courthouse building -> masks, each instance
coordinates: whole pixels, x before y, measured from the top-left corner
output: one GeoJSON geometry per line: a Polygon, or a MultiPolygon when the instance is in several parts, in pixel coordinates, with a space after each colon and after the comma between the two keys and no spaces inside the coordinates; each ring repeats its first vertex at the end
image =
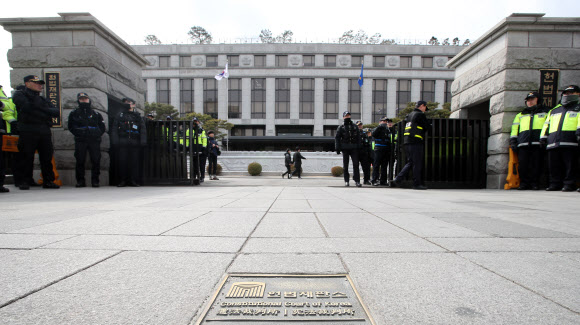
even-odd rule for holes
{"type": "MultiPolygon", "coordinates": [[[[141,72],[146,85],[145,101],[170,104],[179,110],[181,117],[191,112],[205,113],[221,119],[226,119],[235,125],[230,139],[255,143],[261,139],[248,137],[277,137],[281,146],[290,138],[301,137],[310,137],[309,141],[319,141],[316,137],[333,137],[345,109],[351,111],[353,120],[362,120],[365,124],[378,122],[382,116],[394,117],[408,102],[422,100],[439,102],[441,108],[443,103],[451,101],[450,87],[454,77],[454,71],[446,66],[447,62],[465,47],[460,46],[308,44],[211,44],[207,45],[154,45],[132,46],[150,62],[141,72]],[[227,61],[229,68],[229,79],[217,80],[213,76],[223,71],[227,61]],[[360,88],[358,80],[364,62],[364,85],[360,88]]],[[[269,145],[260,149],[281,149],[274,146],[275,142],[269,141],[269,145]]],[[[253,147],[237,145],[240,149],[253,147]]]]}

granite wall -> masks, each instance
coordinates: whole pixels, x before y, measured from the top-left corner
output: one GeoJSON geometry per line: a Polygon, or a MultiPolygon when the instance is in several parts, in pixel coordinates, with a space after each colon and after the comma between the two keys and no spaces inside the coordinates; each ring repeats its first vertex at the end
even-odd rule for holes
{"type": "MultiPolygon", "coordinates": [[[[77,106],[77,92],[87,92],[91,98],[93,108],[101,113],[108,125],[108,99],[120,100],[124,97],[130,97],[136,100],[138,109],[143,109],[145,85],[141,77],[143,68],[148,62],[131,47],[89,13],[74,13],[46,18],[8,18],[0,19],[0,25],[12,34],[13,47],[8,52],[8,59],[11,69],[11,85],[13,89],[23,83],[23,77],[31,74],[42,76],[48,72],[59,72],[61,80],[62,127],[54,127],[53,138],[57,168],[64,184],[75,185],[74,137],[67,129],[68,114],[77,106]]],[[[109,139],[105,133],[101,146],[102,155],[101,166],[101,185],[108,185],[109,157],[108,153],[109,139]]],[[[87,180],[90,180],[90,161],[87,157],[87,180]]],[[[36,165],[36,175],[39,169],[36,165]]]]}

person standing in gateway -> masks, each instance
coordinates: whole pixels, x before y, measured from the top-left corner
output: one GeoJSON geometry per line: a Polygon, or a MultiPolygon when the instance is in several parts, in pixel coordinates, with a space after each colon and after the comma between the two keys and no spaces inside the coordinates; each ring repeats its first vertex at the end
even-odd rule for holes
{"type": "Polygon", "coordinates": [[[401,171],[391,183],[392,188],[398,186],[400,181],[407,176],[412,167],[413,173],[413,189],[418,190],[426,190],[427,188],[423,183],[422,175],[424,162],[424,142],[426,133],[430,130],[430,125],[426,117],[425,113],[428,109],[426,101],[418,101],[415,108],[410,114],[406,116],[405,120],[404,143],[407,156],[407,162],[401,171]]]}
{"type": "Polygon", "coordinates": [[[91,102],[87,93],[82,92],[77,95],[78,108],[74,110],[69,114],[68,123],[68,129],[75,137],[75,150],[74,154],[76,161],[76,178],[77,182],[76,187],[86,187],[85,174],[85,164],[87,151],[91,161],[91,183],[92,187],[99,187],[100,165],[101,153],[100,149],[101,137],[105,132],[105,125],[102,116],[96,111],[91,108],[91,102]]]}
{"type": "MultiPolygon", "coordinates": [[[[24,78],[25,88],[22,90],[17,90],[12,99],[16,107],[18,116],[19,139],[18,148],[21,155],[21,170],[23,175],[30,175],[33,168],[35,151],[38,151],[42,175],[44,180],[43,184],[43,188],[52,189],[57,189],[61,187],[54,183],[55,176],[52,163],[53,149],[51,128],[52,126],[52,119],[59,116],[60,112],[51,102],[44,97],[40,95],[44,88],[45,81],[41,80],[38,76],[30,75],[24,78]]],[[[20,184],[19,188],[22,190],[28,190],[30,185],[24,180],[20,184]]]]}

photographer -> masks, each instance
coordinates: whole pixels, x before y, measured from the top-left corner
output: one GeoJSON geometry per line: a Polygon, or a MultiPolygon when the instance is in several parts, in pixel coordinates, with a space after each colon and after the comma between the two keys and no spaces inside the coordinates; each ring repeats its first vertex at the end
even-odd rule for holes
{"type": "MultiPolygon", "coordinates": [[[[51,161],[53,153],[52,134],[51,135],[52,118],[59,116],[59,110],[44,97],[40,95],[44,88],[45,82],[38,77],[33,75],[24,77],[25,88],[22,90],[17,90],[12,99],[16,107],[18,115],[18,127],[20,135],[18,147],[21,157],[21,170],[23,175],[29,175],[32,170],[35,151],[38,151],[42,174],[44,179],[43,188],[56,189],[61,188],[54,183],[55,177],[51,161]]],[[[21,182],[19,188],[22,190],[28,190],[30,185],[25,182],[21,182]]]]}

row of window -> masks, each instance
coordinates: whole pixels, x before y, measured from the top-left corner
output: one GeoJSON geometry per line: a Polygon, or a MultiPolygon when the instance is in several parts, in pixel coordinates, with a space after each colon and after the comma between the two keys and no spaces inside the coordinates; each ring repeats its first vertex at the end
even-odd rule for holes
{"type": "MultiPolygon", "coordinates": [[[[275,55],[275,67],[288,67],[288,55],[275,55]]],[[[412,56],[400,56],[399,64],[400,68],[412,68],[412,56]]],[[[206,67],[218,67],[218,55],[206,55],[206,67]]],[[[266,67],[266,55],[254,55],[254,67],[266,67]]],[[[315,55],[303,55],[303,67],[315,67],[315,55]]],[[[336,67],[336,55],[324,55],[324,67],[336,67]]],[[[351,55],[351,67],[361,67],[364,60],[363,56],[351,55]]],[[[239,67],[239,55],[228,55],[227,57],[228,63],[230,67],[239,67]]],[[[191,67],[191,56],[179,56],[179,67],[191,67]]],[[[373,67],[385,67],[385,56],[373,56],[373,67]]],[[[433,57],[421,57],[421,68],[433,68],[433,57]]],[[[159,56],[159,68],[166,68],[170,67],[170,56],[159,56]]]]}
{"type": "MultiPolygon", "coordinates": [[[[235,125],[230,132],[231,136],[265,136],[266,125],[235,125]]],[[[302,125],[297,127],[295,126],[277,126],[276,133],[277,136],[283,135],[294,134],[303,134],[312,135],[313,131],[313,126],[302,125]]],[[[337,125],[323,125],[323,132],[324,136],[330,136],[334,137],[336,135],[337,125]]]]}
{"type": "MultiPolygon", "coordinates": [[[[337,119],[339,112],[339,79],[324,79],[323,118],[328,119],[337,119]]],[[[314,78],[301,78],[299,82],[299,118],[304,119],[314,119],[314,78]]],[[[290,78],[275,78],[275,118],[284,119],[290,118],[290,78]]],[[[251,78],[251,118],[266,118],[266,78],[251,78]]],[[[373,85],[372,96],[373,122],[378,122],[387,112],[387,79],[373,79],[373,85]]],[[[242,86],[241,78],[229,78],[228,83],[228,118],[241,118],[242,86]]],[[[203,79],[203,112],[217,119],[218,115],[217,108],[218,100],[217,79],[203,79]]],[[[358,79],[348,79],[348,109],[351,113],[353,119],[361,119],[362,95],[361,89],[358,84],[358,79]]],[[[180,112],[184,115],[194,111],[194,84],[193,79],[180,79],[180,112]]],[[[404,109],[411,100],[411,80],[397,80],[396,104],[397,110],[404,109]]],[[[157,102],[170,104],[170,92],[169,79],[157,79],[157,102]]],[[[430,101],[435,101],[435,80],[421,80],[421,100],[430,101]]],[[[451,102],[451,81],[445,81],[445,102],[451,102]]]]}

